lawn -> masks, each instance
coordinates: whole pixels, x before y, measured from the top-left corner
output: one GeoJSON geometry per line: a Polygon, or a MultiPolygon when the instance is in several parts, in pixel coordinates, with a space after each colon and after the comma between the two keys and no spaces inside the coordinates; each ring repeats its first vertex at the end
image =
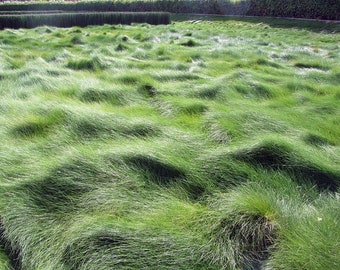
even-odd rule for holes
{"type": "Polygon", "coordinates": [[[302,269],[310,270],[335,269],[340,265],[340,203],[339,199],[340,163],[340,25],[333,23],[223,17],[174,16],[171,25],[153,26],[146,24],[92,26],[67,28],[41,27],[32,29],[0,30],[0,269],[48,270],[95,269],[302,269]]]}

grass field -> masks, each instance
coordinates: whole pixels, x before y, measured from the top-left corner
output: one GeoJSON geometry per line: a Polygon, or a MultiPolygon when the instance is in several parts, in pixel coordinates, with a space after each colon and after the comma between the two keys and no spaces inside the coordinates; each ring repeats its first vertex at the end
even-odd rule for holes
{"type": "Polygon", "coordinates": [[[65,28],[41,27],[28,30],[3,29],[0,33],[0,269],[48,270],[95,269],[302,269],[310,270],[335,269],[340,265],[340,203],[339,199],[340,167],[340,24],[195,16],[191,17],[174,17],[171,25],[152,26],[145,24],[127,26],[117,25],[65,28]]]}

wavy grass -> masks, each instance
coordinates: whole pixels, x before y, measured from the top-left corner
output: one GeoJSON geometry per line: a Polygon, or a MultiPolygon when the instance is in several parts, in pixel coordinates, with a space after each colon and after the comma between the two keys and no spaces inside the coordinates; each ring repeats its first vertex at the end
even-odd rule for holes
{"type": "Polygon", "coordinates": [[[0,269],[54,270],[77,269],[302,269],[335,269],[339,262],[339,138],[339,38],[337,24],[311,23],[295,23],[283,20],[190,16],[173,16],[174,24],[153,26],[146,24],[93,26],[68,28],[45,27],[0,31],[0,207],[0,269]]]}

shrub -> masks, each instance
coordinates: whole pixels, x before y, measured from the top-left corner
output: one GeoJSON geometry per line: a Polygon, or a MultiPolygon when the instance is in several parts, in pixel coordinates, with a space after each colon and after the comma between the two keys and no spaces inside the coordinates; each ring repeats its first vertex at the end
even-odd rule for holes
{"type": "Polygon", "coordinates": [[[299,1],[291,0],[280,1],[276,0],[250,0],[250,8],[246,15],[265,16],[292,17],[319,19],[340,20],[340,8],[339,1],[333,0],[303,0],[299,1]]]}
{"type": "Polygon", "coordinates": [[[167,13],[156,13],[148,12],[150,13],[136,12],[87,12],[85,13],[69,13],[47,14],[38,14],[16,15],[8,15],[0,16],[0,29],[9,28],[32,28],[44,25],[60,27],[68,27],[77,26],[84,27],[90,25],[119,24],[143,23],[156,24],[166,24],[170,23],[170,15],[167,13]]]}

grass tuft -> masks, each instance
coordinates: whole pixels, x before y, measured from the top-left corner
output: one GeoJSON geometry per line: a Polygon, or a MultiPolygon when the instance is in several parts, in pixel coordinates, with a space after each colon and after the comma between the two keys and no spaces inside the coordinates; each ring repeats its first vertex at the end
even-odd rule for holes
{"type": "Polygon", "coordinates": [[[228,193],[222,194],[218,196],[212,205],[220,214],[215,220],[209,233],[210,240],[215,252],[211,260],[217,260],[227,269],[259,269],[269,257],[278,234],[278,226],[276,218],[276,212],[273,208],[273,202],[271,197],[246,186],[241,186],[228,193]]]}
{"type": "Polygon", "coordinates": [[[180,44],[180,45],[188,47],[195,47],[200,45],[199,43],[192,39],[188,39],[188,40],[181,43],[180,44]]]}
{"type": "Polygon", "coordinates": [[[194,267],[196,269],[211,269],[208,264],[200,263],[199,257],[192,254],[192,250],[187,248],[184,242],[170,236],[149,231],[141,230],[135,231],[130,229],[118,227],[114,229],[104,229],[98,230],[79,239],[68,245],[64,252],[64,262],[69,269],[95,269],[94,265],[103,269],[115,268],[124,269],[156,269],[160,268],[165,269],[186,269],[194,267]],[[104,257],[105,260],[99,259],[104,257]],[[81,258],[78,254],[82,254],[81,258]]]}
{"type": "Polygon", "coordinates": [[[251,164],[274,170],[278,170],[287,172],[299,182],[302,183],[306,181],[316,185],[321,189],[328,189],[335,192],[338,188],[340,183],[340,175],[339,171],[331,169],[330,167],[321,163],[305,157],[305,154],[300,152],[290,144],[286,142],[278,140],[265,140],[260,143],[252,147],[236,151],[232,156],[238,160],[244,161],[251,164]]]}
{"type": "Polygon", "coordinates": [[[118,105],[121,104],[120,99],[117,95],[117,93],[113,91],[105,90],[99,90],[91,88],[89,88],[82,92],[79,99],[85,102],[94,103],[106,102],[112,104],[118,105]]]}
{"type": "Polygon", "coordinates": [[[76,70],[87,70],[92,71],[101,70],[105,68],[105,67],[97,57],[93,57],[95,58],[89,58],[91,59],[86,58],[74,60],[69,60],[66,66],[71,69],[76,70]]]}
{"type": "Polygon", "coordinates": [[[127,157],[125,159],[127,163],[132,165],[141,170],[145,173],[155,181],[160,184],[166,185],[180,178],[185,178],[185,172],[179,168],[171,164],[166,163],[153,157],[144,155],[137,155],[133,156],[127,157]]]}

